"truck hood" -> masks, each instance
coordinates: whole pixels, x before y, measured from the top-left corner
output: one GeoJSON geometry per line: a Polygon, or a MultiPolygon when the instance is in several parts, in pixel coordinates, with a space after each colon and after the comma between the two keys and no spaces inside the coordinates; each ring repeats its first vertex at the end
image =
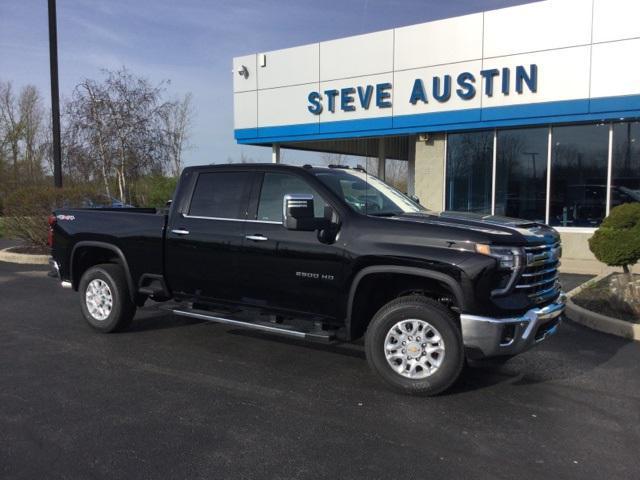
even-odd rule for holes
{"type": "Polygon", "coordinates": [[[390,218],[398,220],[430,225],[481,232],[487,234],[495,244],[515,245],[522,244],[552,244],[561,240],[556,230],[544,224],[526,220],[493,215],[486,215],[468,212],[447,211],[439,213],[427,211],[423,212],[400,214],[390,218]]]}

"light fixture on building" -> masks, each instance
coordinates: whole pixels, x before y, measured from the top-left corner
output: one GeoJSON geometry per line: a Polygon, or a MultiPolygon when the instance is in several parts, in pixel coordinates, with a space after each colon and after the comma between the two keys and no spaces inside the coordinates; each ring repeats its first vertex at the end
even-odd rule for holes
{"type": "Polygon", "coordinates": [[[428,133],[423,133],[418,135],[418,141],[425,142],[425,143],[429,141],[430,138],[428,133]]]}
{"type": "Polygon", "coordinates": [[[266,54],[258,54],[258,66],[261,67],[266,67],[266,54]]]}

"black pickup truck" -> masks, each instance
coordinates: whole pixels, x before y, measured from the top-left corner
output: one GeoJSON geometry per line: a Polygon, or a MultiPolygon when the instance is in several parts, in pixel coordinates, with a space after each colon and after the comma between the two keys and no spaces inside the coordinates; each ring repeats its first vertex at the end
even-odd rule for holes
{"type": "Polygon", "coordinates": [[[506,358],[526,350],[555,332],[564,309],[564,297],[557,277],[561,248],[557,231],[544,225],[515,219],[456,212],[433,213],[360,168],[252,164],[185,168],[168,213],[142,209],[63,209],[50,216],[51,267],[63,286],[79,290],[82,313],[88,322],[103,333],[124,329],[146,300],[170,301],[167,305],[175,314],[316,341],[354,341],[364,336],[366,356],[373,371],[394,388],[407,393],[436,394],[450,387],[460,374],[466,359],[506,358]]]}

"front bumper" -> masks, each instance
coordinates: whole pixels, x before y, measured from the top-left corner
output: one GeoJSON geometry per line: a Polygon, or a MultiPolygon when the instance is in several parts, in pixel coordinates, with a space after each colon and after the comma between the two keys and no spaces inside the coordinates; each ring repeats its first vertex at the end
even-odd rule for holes
{"type": "Polygon", "coordinates": [[[544,307],[531,309],[521,316],[509,318],[493,318],[464,314],[460,317],[464,345],[470,358],[475,359],[507,355],[515,355],[527,350],[555,333],[565,309],[566,296],[562,292],[553,303],[544,307]]]}

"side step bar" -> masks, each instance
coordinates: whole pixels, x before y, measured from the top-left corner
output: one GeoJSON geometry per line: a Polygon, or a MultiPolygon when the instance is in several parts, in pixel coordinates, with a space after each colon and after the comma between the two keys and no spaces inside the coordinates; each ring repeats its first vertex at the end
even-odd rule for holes
{"type": "Polygon", "coordinates": [[[265,322],[255,322],[245,321],[222,317],[215,315],[211,312],[200,310],[173,309],[172,312],[177,315],[223,324],[246,329],[256,330],[279,335],[317,342],[329,343],[333,340],[334,336],[332,331],[317,330],[315,331],[308,331],[296,330],[288,326],[276,324],[272,325],[265,322]]]}

